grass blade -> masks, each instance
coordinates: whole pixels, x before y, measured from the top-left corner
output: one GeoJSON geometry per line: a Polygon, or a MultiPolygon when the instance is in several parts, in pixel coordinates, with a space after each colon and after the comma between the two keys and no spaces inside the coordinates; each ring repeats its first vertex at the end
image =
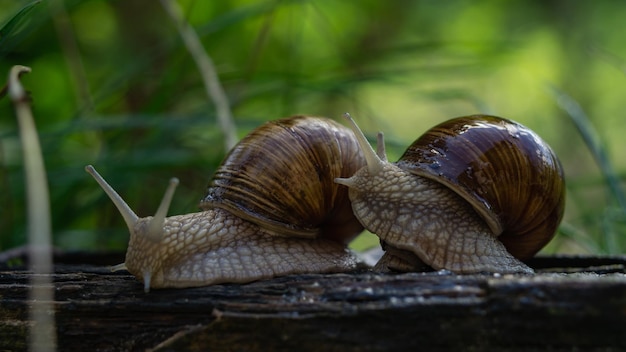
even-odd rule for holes
{"type": "MultiPolygon", "coordinates": [[[[618,205],[622,214],[626,214],[626,197],[621,189],[619,177],[612,164],[609,158],[605,147],[601,142],[589,118],[581,107],[574,99],[564,92],[554,87],[550,87],[550,91],[556,99],[558,104],[566,113],[574,124],[599,167],[607,185],[610,195],[618,205]]],[[[614,231],[605,230],[604,233],[608,251],[612,254],[621,253],[619,242],[618,242],[614,231]]]]}

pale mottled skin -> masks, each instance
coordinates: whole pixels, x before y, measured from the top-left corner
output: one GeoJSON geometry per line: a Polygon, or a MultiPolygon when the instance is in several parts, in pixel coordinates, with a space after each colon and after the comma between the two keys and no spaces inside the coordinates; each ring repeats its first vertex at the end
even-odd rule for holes
{"type": "Polygon", "coordinates": [[[165,219],[163,238],[156,242],[143,234],[151,217],[143,218],[138,220],[131,235],[126,257],[125,267],[142,282],[149,280],[149,288],[202,286],[211,284],[227,282],[243,283],[277,276],[297,273],[330,272],[346,271],[354,268],[356,264],[355,258],[343,244],[324,239],[304,239],[281,237],[269,234],[256,225],[236,217],[221,208],[201,212],[169,217],[165,219]]]}
{"type": "Polygon", "coordinates": [[[489,272],[510,273],[533,273],[531,269],[508,253],[503,244],[498,241],[486,224],[471,207],[457,194],[434,181],[413,175],[392,164],[384,162],[375,174],[370,174],[368,167],[361,168],[352,178],[337,181],[350,187],[350,197],[355,215],[368,230],[376,234],[390,246],[411,252],[424,262],[435,269],[445,269],[459,273],[489,272]]]}

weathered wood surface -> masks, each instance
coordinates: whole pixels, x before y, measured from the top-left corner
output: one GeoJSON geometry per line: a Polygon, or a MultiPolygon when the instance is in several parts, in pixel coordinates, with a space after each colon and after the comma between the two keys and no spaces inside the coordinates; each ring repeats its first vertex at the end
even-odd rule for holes
{"type": "MultiPolygon", "coordinates": [[[[59,351],[130,351],[151,349],[161,351],[388,351],[401,350],[516,351],[537,350],[560,351],[626,351],[626,258],[543,258],[530,263],[543,272],[533,276],[455,275],[437,272],[388,275],[363,272],[345,274],[292,276],[242,285],[230,284],[180,290],[155,290],[145,294],[140,283],[126,273],[112,273],[104,266],[70,264],[57,265],[54,276],[55,304],[59,351]]],[[[27,271],[0,265],[0,350],[18,351],[26,348],[28,295],[30,275],[27,271]]]]}

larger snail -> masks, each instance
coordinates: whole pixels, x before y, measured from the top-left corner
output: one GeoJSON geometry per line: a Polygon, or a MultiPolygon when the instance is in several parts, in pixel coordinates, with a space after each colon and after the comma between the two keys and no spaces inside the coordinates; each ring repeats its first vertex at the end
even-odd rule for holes
{"type": "Polygon", "coordinates": [[[393,269],[403,271],[418,270],[425,264],[435,269],[445,269],[459,273],[493,272],[504,273],[530,273],[534,271],[522,262],[537,253],[552,238],[563,215],[565,194],[563,171],[557,157],[546,143],[531,130],[513,121],[492,116],[479,115],[456,118],[432,128],[414,142],[396,164],[387,162],[383,142],[380,137],[377,153],[373,150],[352,118],[346,114],[365,155],[368,164],[350,178],[338,178],[336,182],[348,186],[354,212],[366,229],[378,235],[387,251],[377,266],[381,269],[393,269]]]}
{"type": "Polygon", "coordinates": [[[200,205],[202,211],[189,214],[165,217],[177,182],[172,181],[154,217],[139,218],[122,199],[90,165],[86,167],[113,201],[124,218],[131,234],[125,261],[114,269],[126,269],[144,283],[144,289],[167,287],[189,287],[225,282],[246,282],[294,273],[347,271],[355,266],[356,260],[345,244],[362,231],[362,226],[353,215],[346,188],[333,182],[336,177],[348,177],[366,164],[350,129],[328,119],[298,116],[267,123],[250,133],[232,149],[216,172],[200,205]]]}

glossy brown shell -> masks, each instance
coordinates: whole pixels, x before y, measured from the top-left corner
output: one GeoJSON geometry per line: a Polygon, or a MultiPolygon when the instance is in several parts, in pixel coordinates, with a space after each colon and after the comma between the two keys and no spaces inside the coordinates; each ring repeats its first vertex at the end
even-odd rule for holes
{"type": "Polygon", "coordinates": [[[233,148],[219,167],[209,184],[206,197],[201,201],[200,208],[207,209],[216,207],[225,209],[278,235],[309,237],[323,236],[346,243],[362,231],[362,227],[352,212],[348,196],[348,188],[334,183],[336,177],[350,177],[366,163],[351,130],[330,119],[313,117],[296,116],[289,118],[268,122],[250,133],[233,148]]]}
{"type": "Polygon", "coordinates": [[[558,158],[547,144],[535,133],[521,124],[495,116],[475,115],[450,120],[432,128],[414,142],[397,162],[398,166],[415,174],[437,180],[462,196],[480,213],[511,254],[522,260],[530,258],[551,240],[555,233],[564,211],[565,191],[563,171],[558,158]]]}

